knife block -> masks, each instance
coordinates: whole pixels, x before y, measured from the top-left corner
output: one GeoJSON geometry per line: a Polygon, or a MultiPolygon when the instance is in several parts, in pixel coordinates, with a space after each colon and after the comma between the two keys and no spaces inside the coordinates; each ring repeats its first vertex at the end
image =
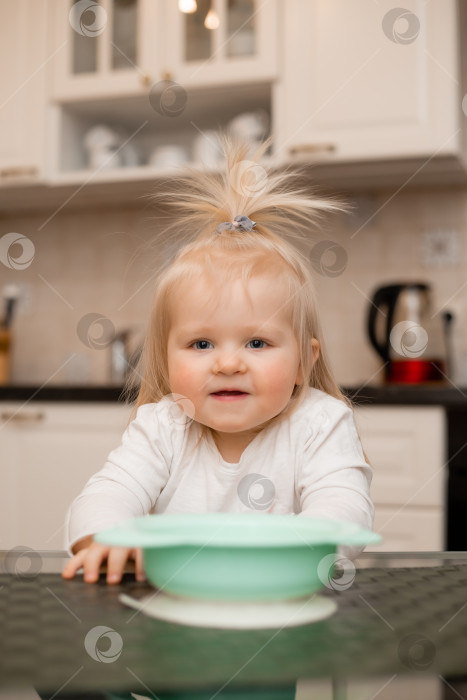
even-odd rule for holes
{"type": "Polygon", "coordinates": [[[10,368],[11,346],[11,333],[9,329],[0,327],[0,385],[4,385],[8,383],[10,378],[10,368]]]}

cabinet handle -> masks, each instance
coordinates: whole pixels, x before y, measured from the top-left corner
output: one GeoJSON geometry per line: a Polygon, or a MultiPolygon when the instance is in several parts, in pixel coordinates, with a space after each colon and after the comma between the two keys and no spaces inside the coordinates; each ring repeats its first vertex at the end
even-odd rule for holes
{"type": "Polygon", "coordinates": [[[11,177],[32,176],[36,176],[38,172],[38,168],[34,166],[26,167],[17,166],[14,166],[1,169],[0,172],[1,177],[11,177]]]}
{"type": "Polygon", "coordinates": [[[28,422],[39,422],[45,419],[45,414],[42,412],[21,412],[5,411],[0,414],[0,420],[4,422],[9,421],[25,423],[28,422]]]}
{"type": "Polygon", "coordinates": [[[161,79],[164,81],[169,81],[173,80],[173,76],[170,70],[165,70],[163,72],[162,70],[161,79]]]}
{"type": "Polygon", "coordinates": [[[148,72],[144,72],[140,74],[140,80],[142,85],[146,87],[151,85],[152,83],[151,77],[148,72]]]}
{"type": "Polygon", "coordinates": [[[336,151],[336,145],[332,143],[314,143],[310,144],[300,144],[289,148],[289,154],[293,156],[301,154],[318,154],[324,152],[331,153],[336,151]]]}

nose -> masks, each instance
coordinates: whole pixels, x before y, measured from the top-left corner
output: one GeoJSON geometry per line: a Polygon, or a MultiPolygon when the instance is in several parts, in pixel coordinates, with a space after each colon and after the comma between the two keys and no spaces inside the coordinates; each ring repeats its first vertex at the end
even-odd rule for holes
{"type": "Polygon", "coordinates": [[[228,375],[234,374],[238,372],[243,373],[246,371],[247,367],[242,355],[241,349],[235,349],[231,349],[219,350],[213,362],[213,373],[218,374],[220,373],[228,375]]]}

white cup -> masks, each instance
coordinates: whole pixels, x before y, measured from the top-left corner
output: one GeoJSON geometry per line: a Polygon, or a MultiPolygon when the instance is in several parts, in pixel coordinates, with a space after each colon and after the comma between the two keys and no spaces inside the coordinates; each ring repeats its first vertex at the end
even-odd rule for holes
{"type": "Polygon", "coordinates": [[[150,165],[160,168],[167,167],[175,167],[183,165],[188,162],[188,152],[184,147],[173,144],[160,146],[154,150],[150,158],[150,165]]]}

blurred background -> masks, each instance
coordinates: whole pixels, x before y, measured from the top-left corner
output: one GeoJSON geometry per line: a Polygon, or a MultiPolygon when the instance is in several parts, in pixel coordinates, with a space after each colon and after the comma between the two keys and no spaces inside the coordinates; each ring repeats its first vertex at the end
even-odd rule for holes
{"type": "Polygon", "coordinates": [[[120,440],[131,410],[118,399],[126,375],[138,352],[150,309],[157,266],[177,248],[178,241],[164,236],[168,218],[153,198],[187,166],[220,169],[219,132],[227,131],[256,145],[270,135],[271,147],[258,167],[247,160],[238,175],[241,187],[261,188],[267,168],[302,168],[301,185],[311,191],[340,196],[350,208],[311,227],[302,247],[314,272],[328,350],[337,381],[361,402],[355,412],[364,447],[374,468],[372,493],[376,508],[375,528],[387,550],[467,549],[467,457],[465,426],[467,418],[467,40],[466,3],[456,0],[371,0],[17,0],[0,4],[0,280],[0,442],[6,465],[0,492],[0,525],[4,548],[23,543],[39,548],[62,547],[65,515],[69,503],[120,440]]]}
{"type": "MultiPolygon", "coordinates": [[[[389,0],[169,0],[18,0],[0,5],[0,51],[4,68],[0,88],[0,358],[3,384],[62,384],[101,385],[122,383],[121,355],[137,351],[150,307],[157,256],[167,252],[150,244],[165,222],[150,196],[188,164],[215,169],[221,166],[217,138],[223,129],[257,143],[271,134],[273,143],[263,165],[280,168],[305,165],[304,186],[345,198],[350,212],[329,217],[320,228],[311,227],[305,247],[313,266],[329,351],[338,382],[348,386],[383,383],[386,357],[375,350],[368,335],[367,320],[375,290],[388,285],[424,284],[428,289],[414,320],[444,327],[428,333],[435,360],[444,361],[444,381],[467,384],[467,212],[465,67],[467,52],[461,2],[408,0],[401,9],[389,0]],[[446,332],[441,348],[434,335],[446,332]]],[[[387,344],[385,320],[392,299],[379,306],[379,344],[387,344]]],[[[404,309],[411,301],[398,297],[395,320],[406,320],[404,309]]],[[[255,187],[256,172],[246,173],[255,187]]]]}

